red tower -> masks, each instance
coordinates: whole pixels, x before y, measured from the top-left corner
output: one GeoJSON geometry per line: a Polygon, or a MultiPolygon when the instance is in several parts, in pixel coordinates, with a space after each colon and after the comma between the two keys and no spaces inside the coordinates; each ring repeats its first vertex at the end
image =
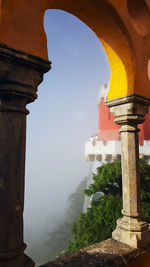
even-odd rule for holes
{"type": "MultiPolygon", "coordinates": [[[[114,120],[113,116],[110,112],[109,108],[107,107],[105,103],[108,91],[108,87],[107,84],[104,84],[100,91],[98,105],[99,118],[98,125],[98,140],[104,141],[106,143],[111,140],[120,140],[120,135],[119,130],[120,126],[115,123],[114,120]]],[[[144,140],[150,140],[150,109],[149,107],[149,111],[146,116],[145,119],[144,123],[139,125],[138,128],[140,129],[139,136],[139,145],[142,146],[144,145],[144,140]]]]}
{"type": "Polygon", "coordinates": [[[109,108],[106,106],[104,96],[102,99],[101,97],[101,102],[99,102],[99,106],[98,110],[99,114],[98,129],[98,140],[104,141],[106,142],[110,140],[120,140],[120,135],[119,130],[120,126],[114,123],[114,119],[112,114],[110,112],[109,108]]]}
{"type": "MultiPolygon", "coordinates": [[[[117,160],[121,160],[121,145],[120,134],[119,130],[120,126],[115,123],[112,114],[110,113],[110,109],[106,106],[105,102],[107,98],[108,90],[108,85],[104,84],[100,89],[98,100],[98,131],[97,135],[93,136],[86,142],[85,149],[85,156],[86,160],[90,161],[90,174],[88,178],[87,187],[93,182],[93,173],[97,173],[97,168],[103,164],[117,160]]],[[[139,135],[139,151],[140,157],[147,159],[147,160],[150,165],[150,107],[148,112],[145,118],[145,122],[138,126],[140,130],[139,135]]],[[[86,196],[85,199],[83,211],[85,212],[90,205],[90,199],[86,196]]]]}

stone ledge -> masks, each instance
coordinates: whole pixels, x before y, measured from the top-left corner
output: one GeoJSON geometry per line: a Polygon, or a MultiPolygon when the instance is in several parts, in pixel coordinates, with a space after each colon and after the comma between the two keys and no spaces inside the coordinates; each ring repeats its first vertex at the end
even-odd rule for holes
{"type": "Polygon", "coordinates": [[[136,259],[140,256],[150,251],[150,246],[140,249],[136,249],[114,240],[111,238],[101,242],[97,243],[88,247],[77,252],[48,263],[40,266],[41,267],[55,267],[60,266],[75,267],[88,267],[86,266],[96,267],[103,266],[108,267],[112,267],[125,266],[127,265],[136,259]]]}
{"type": "Polygon", "coordinates": [[[22,63],[22,64],[26,65],[26,64],[35,68],[40,70],[40,73],[42,70],[44,74],[45,73],[51,69],[51,64],[52,62],[31,54],[29,54],[23,51],[17,50],[14,48],[2,43],[0,43],[0,57],[1,59],[4,58],[10,59],[18,63],[22,63]]]}

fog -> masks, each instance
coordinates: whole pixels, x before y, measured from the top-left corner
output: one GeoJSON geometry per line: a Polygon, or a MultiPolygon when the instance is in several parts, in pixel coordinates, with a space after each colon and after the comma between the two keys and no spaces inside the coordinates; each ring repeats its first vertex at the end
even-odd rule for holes
{"type": "Polygon", "coordinates": [[[25,206],[24,217],[25,241],[28,246],[26,253],[32,257],[38,265],[47,261],[47,256],[43,256],[46,252],[48,238],[47,233],[50,232],[65,219],[66,213],[68,206],[67,200],[70,193],[74,192],[81,180],[88,175],[89,169],[89,163],[85,161],[84,154],[84,145],[91,135],[97,132],[98,117],[97,108],[97,99],[100,86],[104,83],[109,81],[110,72],[108,62],[104,51],[99,41],[93,32],[83,23],[75,17],[65,12],[53,10],[46,12],[44,23],[48,41],[48,51],[50,59],[52,62],[52,69],[44,77],[44,81],[39,87],[37,100],[28,106],[30,113],[27,119],[27,138],[26,161],[25,206]]]}

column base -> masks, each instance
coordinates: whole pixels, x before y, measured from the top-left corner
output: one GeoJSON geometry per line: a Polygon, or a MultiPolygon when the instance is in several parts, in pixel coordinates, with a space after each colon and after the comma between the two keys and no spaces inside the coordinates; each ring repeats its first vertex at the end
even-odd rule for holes
{"type": "Polygon", "coordinates": [[[23,255],[18,256],[20,257],[9,258],[11,259],[0,260],[0,267],[35,267],[35,264],[27,255],[23,254],[23,255]]]}
{"type": "Polygon", "coordinates": [[[130,224],[129,222],[129,224],[121,218],[117,222],[117,226],[115,230],[114,230],[112,234],[112,238],[118,241],[128,245],[135,248],[142,248],[150,244],[150,227],[148,223],[141,221],[137,221],[137,225],[135,222],[130,224]]]}

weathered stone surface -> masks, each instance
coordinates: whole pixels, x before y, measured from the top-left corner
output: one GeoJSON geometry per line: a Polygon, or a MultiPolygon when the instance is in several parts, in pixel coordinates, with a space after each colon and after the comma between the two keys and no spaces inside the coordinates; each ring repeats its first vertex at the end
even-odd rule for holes
{"type": "Polygon", "coordinates": [[[128,97],[119,98],[115,100],[106,102],[110,109],[111,112],[114,116],[114,120],[116,123],[121,125],[120,131],[121,133],[122,159],[122,179],[123,211],[122,209],[123,218],[118,219],[117,223],[117,227],[112,234],[112,236],[114,239],[129,245],[136,248],[143,247],[150,243],[150,233],[149,224],[143,221],[141,211],[140,188],[139,156],[138,125],[144,121],[144,117],[148,110],[148,106],[150,103],[150,99],[145,98],[137,95],[132,95],[128,97]]]}
{"type": "Polygon", "coordinates": [[[23,254],[18,257],[10,258],[11,259],[1,260],[0,263],[0,267],[23,267],[21,266],[26,267],[34,267],[35,265],[34,263],[27,255],[23,254]]]}
{"type": "Polygon", "coordinates": [[[26,246],[23,241],[23,220],[24,198],[24,180],[25,158],[26,126],[26,115],[30,112],[26,109],[26,105],[34,100],[37,96],[37,87],[43,79],[43,74],[50,69],[49,62],[13,49],[1,44],[0,45],[0,266],[5,267],[17,267],[34,266],[33,261],[23,254],[26,246]]]}
{"type": "Polygon", "coordinates": [[[87,266],[96,267],[104,266],[107,267],[114,267],[125,266],[129,263],[136,259],[141,255],[142,255],[147,252],[150,251],[150,246],[146,248],[140,249],[138,249],[132,248],[115,240],[111,239],[109,239],[104,241],[90,246],[75,253],[70,255],[48,263],[41,266],[39,267],[57,267],[61,266],[74,267],[89,267],[87,266]]]}

